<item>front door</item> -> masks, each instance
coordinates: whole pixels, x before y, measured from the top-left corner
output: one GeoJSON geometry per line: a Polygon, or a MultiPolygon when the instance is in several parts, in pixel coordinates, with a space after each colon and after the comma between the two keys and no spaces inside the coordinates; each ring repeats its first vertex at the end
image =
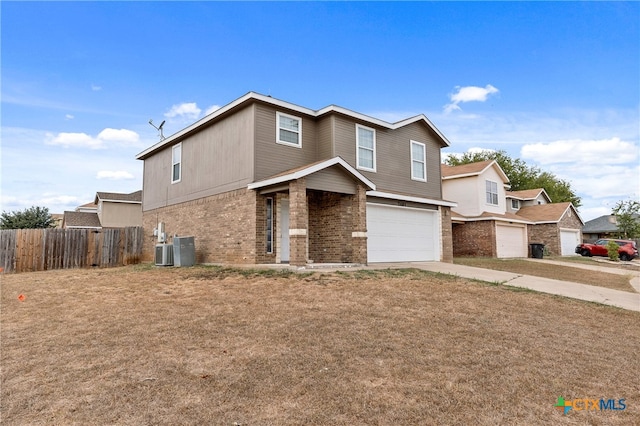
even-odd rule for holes
{"type": "Polygon", "coordinates": [[[280,261],[283,263],[289,262],[290,258],[290,250],[289,227],[289,199],[281,199],[280,202],[280,218],[279,222],[280,250],[280,261]]]}

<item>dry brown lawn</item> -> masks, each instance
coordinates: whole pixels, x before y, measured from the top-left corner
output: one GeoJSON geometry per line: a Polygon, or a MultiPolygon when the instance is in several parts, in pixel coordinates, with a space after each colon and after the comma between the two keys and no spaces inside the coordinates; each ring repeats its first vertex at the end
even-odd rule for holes
{"type": "Polygon", "coordinates": [[[640,314],[611,307],[412,270],[321,273],[302,275],[272,271],[242,271],[209,267],[159,269],[143,265],[103,270],[71,270],[5,275],[1,277],[1,368],[0,421],[5,425],[71,424],[256,425],[415,425],[419,424],[504,425],[559,424],[626,425],[640,424],[639,349],[640,314]],[[626,398],[627,410],[594,412],[573,411],[564,416],[554,405],[558,397],[573,398],[626,398]]]}
{"type": "MultiPolygon", "coordinates": [[[[553,259],[566,261],[566,266],[536,262],[520,259],[476,258],[454,258],[454,263],[463,265],[503,271],[573,282],[631,292],[635,292],[629,281],[637,270],[634,265],[625,269],[629,273],[625,275],[587,270],[577,267],[571,267],[572,263],[585,263],[612,268],[617,266],[600,263],[589,259],[585,261],[575,260],[565,260],[561,258],[553,259]]],[[[616,267],[622,270],[622,265],[616,267]]]]}

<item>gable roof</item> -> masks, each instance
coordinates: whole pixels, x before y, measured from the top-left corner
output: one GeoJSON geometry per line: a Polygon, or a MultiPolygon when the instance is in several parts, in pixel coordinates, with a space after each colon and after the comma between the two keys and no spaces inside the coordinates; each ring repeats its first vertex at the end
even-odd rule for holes
{"type": "Polygon", "coordinates": [[[553,203],[536,205],[521,207],[515,215],[528,219],[536,223],[556,223],[560,221],[569,210],[571,214],[575,214],[581,223],[584,224],[579,214],[571,202],[563,202],[561,203],[553,203]]]}
{"type": "Polygon", "coordinates": [[[121,193],[99,192],[96,193],[94,204],[97,204],[99,200],[106,201],[114,202],[133,203],[142,203],[142,191],[140,190],[127,194],[121,193]]]}
{"type": "Polygon", "coordinates": [[[78,212],[85,212],[89,211],[92,212],[97,211],[97,206],[95,202],[90,202],[76,207],[75,211],[78,212]]]}
{"type": "Polygon", "coordinates": [[[380,127],[392,130],[400,128],[416,122],[421,122],[433,131],[440,140],[441,146],[445,147],[451,144],[446,138],[424,114],[420,114],[394,123],[391,123],[335,105],[330,105],[319,110],[314,110],[296,105],[291,103],[253,92],[250,92],[222,107],[192,124],[157,143],[138,154],[135,158],[143,160],[164,147],[172,145],[192,133],[226,115],[234,110],[245,106],[253,102],[262,102],[276,107],[285,108],[315,118],[321,117],[326,114],[337,113],[380,127]]]}
{"type": "Polygon", "coordinates": [[[375,191],[376,185],[338,156],[330,159],[320,161],[304,166],[292,169],[262,180],[257,182],[250,183],[247,189],[256,189],[301,178],[335,165],[339,165],[369,188],[375,191]]]}
{"type": "Polygon", "coordinates": [[[552,202],[550,198],[544,189],[545,188],[535,188],[537,189],[532,189],[516,191],[505,191],[506,197],[508,198],[512,198],[520,200],[533,200],[539,197],[541,193],[542,193],[549,203],[552,202]]]}
{"type": "MultiPolygon", "coordinates": [[[[618,232],[618,227],[615,215],[611,214],[609,215],[604,215],[586,222],[583,228],[583,233],[605,233],[618,232]]],[[[640,220],[640,215],[634,215],[636,219],[640,220]]]]}
{"type": "Polygon", "coordinates": [[[65,211],[63,218],[63,227],[78,228],[101,228],[101,224],[97,213],[82,212],[72,211],[65,211]]]}
{"type": "Polygon", "coordinates": [[[478,176],[488,169],[494,167],[503,180],[504,183],[508,183],[509,179],[495,160],[486,160],[479,162],[471,163],[454,166],[450,166],[445,164],[441,164],[441,171],[442,179],[445,180],[478,176]]]}

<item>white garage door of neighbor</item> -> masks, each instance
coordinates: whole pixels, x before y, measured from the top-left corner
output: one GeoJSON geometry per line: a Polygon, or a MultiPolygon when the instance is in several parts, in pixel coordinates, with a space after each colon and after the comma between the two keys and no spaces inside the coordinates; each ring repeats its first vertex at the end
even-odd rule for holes
{"type": "Polygon", "coordinates": [[[427,261],[440,260],[440,246],[439,229],[437,220],[438,216],[436,211],[369,203],[367,203],[367,240],[368,262],[427,261]]]}
{"type": "Polygon", "coordinates": [[[497,257],[500,258],[528,257],[528,248],[526,242],[526,231],[524,226],[510,226],[496,224],[497,257]]]}
{"type": "Polygon", "coordinates": [[[575,250],[576,246],[581,243],[580,238],[580,230],[560,230],[561,240],[561,255],[565,256],[572,255],[576,255],[575,250]]]}

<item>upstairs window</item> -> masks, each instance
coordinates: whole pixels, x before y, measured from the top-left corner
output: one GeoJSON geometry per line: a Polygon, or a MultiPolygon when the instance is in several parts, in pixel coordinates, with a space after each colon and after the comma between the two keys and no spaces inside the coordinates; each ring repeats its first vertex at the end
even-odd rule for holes
{"type": "Polygon", "coordinates": [[[521,207],[520,206],[519,200],[515,199],[512,199],[511,202],[512,209],[517,210],[521,207]]]}
{"type": "Polygon", "coordinates": [[[302,122],[301,118],[278,112],[276,113],[277,127],[277,132],[276,139],[277,143],[293,146],[301,148],[302,141],[301,137],[302,129],[302,122]]]}
{"type": "Polygon", "coordinates": [[[415,141],[411,141],[411,176],[412,180],[425,181],[427,180],[426,173],[426,148],[425,144],[415,141]]]}
{"type": "Polygon", "coordinates": [[[181,143],[180,143],[172,147],[172,183],[180,182],[181,178],[181,143]]]}
{"type": "Polygon", "coordinates": [[[356,125],[356,131],[357,143],[356,156],[357,168],[369,171],[376,172],[376,155],[375,151],[376,147],[375,130],[364,126],[356,125]]]}
{"type": "Polygon", "coordinates": [[[486,180],[486,200],[487,204],[496,205],[498,205],[498,194],[497,183],[492,181],[486,180]]]}

